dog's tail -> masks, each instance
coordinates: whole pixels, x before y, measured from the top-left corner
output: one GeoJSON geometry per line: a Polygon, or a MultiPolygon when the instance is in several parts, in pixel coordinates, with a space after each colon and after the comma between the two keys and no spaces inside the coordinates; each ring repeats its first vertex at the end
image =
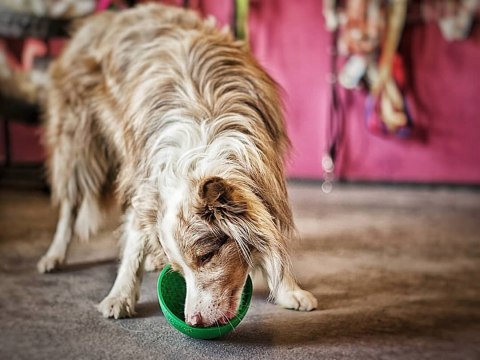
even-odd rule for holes
{"type": "Polygon", "coordinates": [[[43,103],[44,97],[48,84],[48,76],[46,72],[38,71],[21,71],[14,68],[8,63],[5,53],[0,48],[0,96],[10,99],[20,100],[31,105],[39,105],[43,103]]]}

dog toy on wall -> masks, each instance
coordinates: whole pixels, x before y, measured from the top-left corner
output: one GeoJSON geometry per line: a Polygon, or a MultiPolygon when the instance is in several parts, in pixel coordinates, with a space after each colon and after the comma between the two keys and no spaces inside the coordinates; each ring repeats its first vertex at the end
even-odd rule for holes
{"type": "Polygon", "coordinates": [[[411,1],[405,0],[345,0],[340,7],[335,0],[323,0],[323,13],[328,31],[338,32],[337,52],[347,60],[337,75],[338,83],[348,89],[355,89],[362,82],[366,83],[369,94],[366,101],[365,114],[367,127],[375,133],[394,134],[404,137],[409,135],[413,122],[405,95],[406,71],[401,57],[397,50],[401,36],[407,17],[407,5],[418,13],[419,19],[423,22],[436,22],[444,38],[448,41],[464,40],[470,33],[480,6],[480,0],[411,1]]]}
{"type": "Polygon", "coordinates": [[[357,88],[363,79],[366,83],[370,94],[367,99],[366,108],[366,119],[369,130],[387,133],[404,134],[411,122],[401,90],[405,76],[402,60],[396,52],[405,21],[407,5],[407,0],[395,0],[387,2],[380,0],[348,0],[344,8],[337,11],[336,0],[326,0],[324,4],[324,14],[327,28],[331,31],[340,31],[337,46],[339,54],[346,58],[346,62],[338,74],[338,81],[344,88],[351,89],[357,88]]]}

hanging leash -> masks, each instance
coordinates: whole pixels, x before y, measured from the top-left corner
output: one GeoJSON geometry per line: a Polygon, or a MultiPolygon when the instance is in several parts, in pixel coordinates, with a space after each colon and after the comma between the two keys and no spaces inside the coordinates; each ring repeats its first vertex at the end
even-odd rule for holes
{"type": "Polygon", "coordinates": [[[335,180],[335,163],[343,136],[345,117],[345,113],[338,87],[338,69],[337,65],[338,57],[337,45],[339,33],[338,28],[332,32],[331,40],[331,44],[329,48],[330,54],[330,64],[331,68],[328,80],[330,84],[330,95],[331,97],[329,113],[329,121],[327,127],[327,137],[324,151],[321,162],[322,166],[323,174],[322,190],[326,193],[330,193],[333,189],[333,185],[335,180]]]}

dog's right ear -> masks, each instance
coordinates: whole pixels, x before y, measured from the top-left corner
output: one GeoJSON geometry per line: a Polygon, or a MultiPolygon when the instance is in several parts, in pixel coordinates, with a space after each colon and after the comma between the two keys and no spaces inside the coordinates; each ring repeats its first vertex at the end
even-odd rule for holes
{"type": "Polygon", "coordinates": [[[248,206],[246,199],[238,188],[233,184],[227,180],[219,177],[209,177],[200,183],[199,190],[199,203],[197,206],[197,213],[203,218],[207,220],[222,219],[234,216],[238,216],[246,213],[248,206]]]}

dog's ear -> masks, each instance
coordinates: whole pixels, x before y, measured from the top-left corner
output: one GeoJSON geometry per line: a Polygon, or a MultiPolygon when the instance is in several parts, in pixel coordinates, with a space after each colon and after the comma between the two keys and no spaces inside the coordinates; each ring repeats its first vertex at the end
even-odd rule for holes
{"type": "Polygon", "coordinates": [[[229,181],[219,177],[209,177],[200,183],[199,192],[200,203],[197,209],[198,214],[202,217],[208,220],[218,219],[219,220],[226,217],[243,215],[247,210],[247,202],[239,189],[229,181]]]}

